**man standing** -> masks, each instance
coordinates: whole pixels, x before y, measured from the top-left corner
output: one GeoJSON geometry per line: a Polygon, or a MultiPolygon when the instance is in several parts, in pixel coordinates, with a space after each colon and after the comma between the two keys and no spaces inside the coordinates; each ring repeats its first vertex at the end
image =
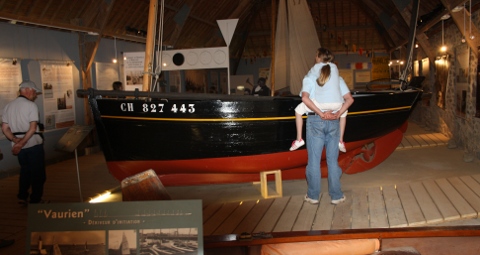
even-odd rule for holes
{"type": "Polygon", "coordinates": [[[253,88],[252,95],[257,96],[271,96],[271,91],[266,85],[266,79],[262,77],[258,79],[257,85],[253,88]]]}
{"type": "Polygon", "coordinates": [[[5,106],[2,118],[2,130],[7,139],[12,140],[12,153],[18,156],[18,160],[20,165],[19,188],[17,196],[20,205],[27,205],[28,201],[31,203],[46,203],[42,200],[43,192],[43,187],[46,180],[45,163],[45,154],[43,146],[43,138],[38,131],[39,112],[37,105],[33,102],[37,98],[37,94],[41,92],[32,81],[23,81],[19,86],[20,96],[5,106]],[[29,192],[31,187],[31,195],[29,192]]]}

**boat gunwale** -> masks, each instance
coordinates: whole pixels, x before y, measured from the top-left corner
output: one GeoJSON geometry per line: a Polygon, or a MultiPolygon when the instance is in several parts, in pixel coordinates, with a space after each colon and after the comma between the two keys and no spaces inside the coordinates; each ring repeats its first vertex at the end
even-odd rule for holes
{"type": "MultiPolygon", "coordinates": [[[[130,91],[97,90],[92,88],[86,89],[88,90],[82,89],[77,90],[77,96],[86,96],[97,99],[118,100],[125,100],[129,101],[136,100],[143,100],[147,101],[154,100],[166,100],[173,99],[180,100],[178,99],[187,100],[208,100],[231,101],[255,101],[288,100],[301,100],[301,97],[296,95],[278,96],[260,96],[237,95],[198,93],[168,93],[158,92],[130,91]]],[[[394,94],[418,93],[423,91],[419,89],[411,89],[403,91],[397,90],[365,91],[353,90],[351,92],[353,97],[377,96],[388,94],[396,95],[394,94]]]]}

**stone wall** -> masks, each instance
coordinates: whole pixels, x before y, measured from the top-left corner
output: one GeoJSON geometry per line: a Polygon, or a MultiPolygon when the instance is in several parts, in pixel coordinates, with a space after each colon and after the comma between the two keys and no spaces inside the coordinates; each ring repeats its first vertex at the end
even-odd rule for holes
{"type": "MultiPolygon", "coordinates": [[[[444,110],[437,105],[437,92],[435,86],[435,59],[430,59],[428,76],[423,84],[424,91],[428,92],[432,92],[431,97],[426,98],[417,104],[416,108],[412,114],[411,119],[428,130],[445,134],[450,139],[449,144],[449,148],[460,148],[464,150],[464,161],[472,161],[476,158],[480,159],[480,118],[475,117],[476,111],[476,101],[480,99],[475,97],[476,89],[478,89],[477,80],[478,49],[469,48],[467,43],[462,43],[462,33],[451,19],[445,20],[444,27],[444,42],[447,46],[448,62],[448,76],[446,84],[445,103],[444,110]],[[459,114],[457,111],[457,103],[456,78],[456,56],[458,49],[463,46],[468,47],[469,55],[469,76],[467,90],[465,110],[465,114],[459,114]]],[[[438,33],[428,34],[428,40],[434,52],[439,56],[444,54],[439,51],[442,41],[441,25],[438,33]]],[[[480,11],[476,11],[472,17],[472,22],[476,27],[480,27],[480,11]]],[[[427,57],[420,49],[415,54],[414,58],[420,62],[427,57]]]]}

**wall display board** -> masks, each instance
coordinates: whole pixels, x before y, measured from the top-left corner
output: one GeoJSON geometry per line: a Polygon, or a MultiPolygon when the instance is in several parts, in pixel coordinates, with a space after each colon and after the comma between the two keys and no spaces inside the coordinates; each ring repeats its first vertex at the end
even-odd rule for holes
{"type": "Polygon", "coordinates": [[[383,79],[387,78],[386,79],[390,78],[390,73],[388,63],[389,65],[390,59],[388,56],[378,56],[372,58],[372,62],[371,77],[372,80],[383,79]]]}
{"type": "Polygon", "coordinates": [[[371,72],[368,70],[355,70],[355,83],[366,83],[371,81],[371,72]]]}
{"type": "Polygon", "coordinates": [[[349,89],[353,90],[354,88],[353,70],[351,69],[339,69],[339,75],[342,77],[349,88],[349,89]]]}
{"type": "Polygon", "coordinates": [[[42,86],[42,93],[44,105],[44,120],[45,130],[49,130],[73,126],[75,123],[75,106],[74,102],[75,96],[73,92],[74,87],[73,82],[73,77],[72,66],[63,62],[59,63],[51,62],[40,62],[42,86]]]}
{"type": "MultiPolygon", "coordinates": [[[[14,100],[18,95],[19,85],[22,81],[21,69],[21,65],[14,59],[0,59],[0,122],[2,116],[4,107],[10,102],[14,100]]],[[[6,139],[2,132],[0,132],[0,139],[6,139]]]]}
{"type": "Polygon", "coordinates": [[[27,254],[93,254],[97,255],[118,254],[166,254],[203,255],[202,200],[164,200],[158,201],[119,202],[94,204],[82,203],[60,204],[29,204],[28,211],[27,254]]]}
{"type": "MultiPolygon", "coordinates": [[[[113,89],[112,85],[114,81],[119,81],[120,79],[119,73],[118,70],[118,64],[110,63],[102,63],[96,62],[95,64],[96,80],[96,89],[101,90],[113,90],[113,89]]],[[[142,67],[143,69],[143,64],[142,67]]]]}
{"type": "Polygon", "coordinates": [[[126,91],[133,91],[136,89],[142,91],[143,83],[144,64],[145,58],[145,52],[124,52],[124,72],[123,83],[126,91]]]}
{"type": "Polygon", "coordinates": [[[75,125],[71,127],[67,130],[67,131],[57,143],[55,146],[55,150],[56,149],[69,152],[73,152],[80,144],[90,132],[92,129],[93,131],[94,126],[87,126],[75,125]]]}

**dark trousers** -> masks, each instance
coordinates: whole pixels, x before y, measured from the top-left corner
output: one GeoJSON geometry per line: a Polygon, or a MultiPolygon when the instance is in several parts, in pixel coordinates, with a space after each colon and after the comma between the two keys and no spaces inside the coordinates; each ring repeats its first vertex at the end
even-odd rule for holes
{"type": "Polygon", "coordinates": [[[44,184],[46,180],[45,161],[45,154],[43,144],[40,144],[29,148],[22,149],[18,155],[18,160],[21,167],[20,171],[18,199],[27,201],[29,197],[29,190],[31,187],[30,203],[37,203],[42,200],[44,184]]]}

